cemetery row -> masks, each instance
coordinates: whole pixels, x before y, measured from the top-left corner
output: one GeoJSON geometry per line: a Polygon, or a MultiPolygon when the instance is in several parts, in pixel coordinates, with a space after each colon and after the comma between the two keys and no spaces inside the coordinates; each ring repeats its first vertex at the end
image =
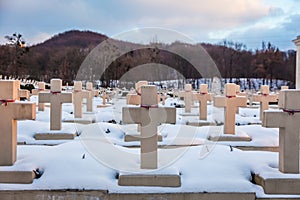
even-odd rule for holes
{"type": "MultiPolygon", "coordinates": [[[[139,124],[135,135],[129,134],[124,137],[125,141],[138,141],[140,145],[139,173],[123,173],[118,176],[118,186],[140,186],[181,187],[182,183],[181,173],[169,171],[159,174],[159,150],[158,142],[164,139],[157,129],[162,124],[176,124],[178,117],[176,113],[180,108],[165,106],[168,91],[157,91],[157,86],[149,85],[147,81],[137,82],[134,91],[96,91],[91,83],[87,82],[84,91],[81,81],[75,81],[73,91],[62,91],[62,79],[51,79],[51,89],[46,91],[44,82],[38,83],[38,88],[32,91],[32,95],[38,95],[38,109],[36,110],[36,103],[27,101],[18,101],[23,96],[19,81],[9,80],[0,80],[0,96],[1,102],[0,113],[4,116],[1,120],[0,166],[12,166],[0,168],[0,183],[32,183],[34,178],[43,177],[41,172],[36,169],[23,170],[15,169],[17,158],[17,120],[35,120],[37,113],[45,112],[45,105],[49,106],[50,114],[48,130],[37,131],[34,135],[35,140],[66,140],[73,139],[80,134],[72,129],[68,134],[62,127],[62,122],[80,124],[88,124],[95,123],[95,119],[84,114],[95,114],[94,97],[101,94],[102,104],[97,106],[101,109],[108,107],[105,101],[110,100],[113,93],[126,97],[126,105],[121,107],[122,124],[139,124]],[[62,119],[62,104],[73,103],[73,112],[71,117],[62,119]],[[158,170],[151,173],[146,170],[158,170]],[[82,104],[85,98],[86,103],[82,104]]],[[[279,127],[279,171],[285,174],[299,174],[299,147],[298,120],[300,107],[299,102],[294,100],[300,96],[299,90],[293,90],[283,87],[279,94],[270,94],[268,86],[262,85],[259,93],[255,94],[240,92],[239,86],[229,82],[225,87],[224,95],[217,95],[209,93],[207,84],[200,84],[200,91],[193,91],[191,84],[185,84],[185,91],[172,91],[172,96],[184,99],[184,111],[180,112],[180,117],[193,116],[194,101],[198,102],[199,108],[198,120],[194,122],[187,122],[187,125],[220,127],[213,123],[208,123],[208,102],[213,101],[213,107],[223,108],[224,122],[223,129],[210,129],[208,140],[233,142],[238,141],[249,142],[253,139],[246,134],[238,132],[236,126],[236,117],[240,107],[247,107],[247,101],[250,108],[253,107],[252,102],[260,102],[260,119],[264,127],[279,127]],[[269,110],[269,103],[279,101],[278,110],[269,110]]],[[[288,181],[293,179],[295,183],[300,184],[299,179],[291,176],[283,177],[287,181],[283,183],[275,179],[269,178],[270,185],[279,184],[287,184],[282,187],[287,189],[282,193],[299,194],[296,186],[289,187],[288,181]]],[[[269,186],[269,193],[278,193],[278,188],[269,186]]],[[[257,175],[260,179],[264,179],[263,175],[257,175]]],[[[213,90],[220,86],[213,86],[213,90]]],[[[28,94],[24,95],[29,99],[28,94]]],[[[109,133],[109,128],[105,131],[109,133]]]]}

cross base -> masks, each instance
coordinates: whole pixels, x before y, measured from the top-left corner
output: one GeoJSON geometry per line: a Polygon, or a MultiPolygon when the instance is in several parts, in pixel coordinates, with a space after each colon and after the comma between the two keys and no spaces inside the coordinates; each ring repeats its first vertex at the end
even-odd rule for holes
{"type": "Polygon", "coordinates": [[[75,138],[76,134],[64,133],[38,133],[34,135],[35,140],[73,140],[75,138]]]}
{"type": "Polygon", "coordinates": [[[187,120],[186,125],[193,126],[216,126],[216,123],[215,122],[205,121],[199,120],[197,121],[188,121],[187,120]]]}
{"type": "Polygon", "coordinates": [[[236,134],[224,134],[222,129],[221,132],[222,133],[214,133],[208,136],[208,140],[215,141],[242,141],[249,142],[253,139],[247,135],[247,133],[238,129],[237,129],[235,133],[236,134]]]}
{"type": "Polygon", "coordinates": [[[31,184],[35,178],[36,176],[34,172],[33,173],[33,169],[32,171],[0,171],[0,183],[17,184],[31,184]]]}
{"type": "MultiPolygon", "coordinates": [[[[141,135],[137,134],[133,134],[135,135],[125,135],[124,140],[126,142],[141,141],[141,135]]],[[[162,140],[162,135],[158,134],[158,141],[161,142],[162,140]]]]}
{"type": "Polygon", "coordinates": [[[268,194],[286,194],[293,195],[297,194],[298,196],[300,193],[300,189],[299,191],[300,185],[300,178],[295,178],[280,176],[280,178],[266,178],[261,175],[257,174],[255,174],[254,177],[254,182],[259,185],[263,187],[265,193],[268,194]]]}
{"type": "Polygon", "coordinates": [[[63,122],[68,123],[75,123],[84,124],[88,124],[95,123],[95,119],[93,118],[85,117],[87,118],[65,118],[63,121],[63,122]]]}
{"type": "Polygon", "coordinates": [[[118,181],[118,185],[121,186],[139,186],[158,187],[180,187],[181,185],[181,178],[179,174],[133,174],[130,174],[126,175],[120,175],[118,181]]]}

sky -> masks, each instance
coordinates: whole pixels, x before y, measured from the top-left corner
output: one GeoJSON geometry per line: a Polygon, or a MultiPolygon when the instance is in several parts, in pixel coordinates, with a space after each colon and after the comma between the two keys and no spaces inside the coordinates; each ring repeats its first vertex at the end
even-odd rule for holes
{"type": "MultiPolygon", "coordinates": [[[[3,36],[10,35],[16,32],[21,33],[26,41],[30,45],[40,43],[56,34],[71,30],[88,30],[104,34],[110,37],[117,35],[123,32],[146,27],[155,27],[172,30],[183,34],[187,36],[197,43],[203,42],[217,44],[223,41],[224,39],[245,44],[247,48],[252,50],[261,48],[262,41],[270,42],[282,50],[297,49],[292,41],[300,34],[300,0],[208,0],[159,0],[0,0],[0,43],[4,45],[7,41],[3,36]]],[[[160,40],[158,34],[156,39],[160,40]]]]}

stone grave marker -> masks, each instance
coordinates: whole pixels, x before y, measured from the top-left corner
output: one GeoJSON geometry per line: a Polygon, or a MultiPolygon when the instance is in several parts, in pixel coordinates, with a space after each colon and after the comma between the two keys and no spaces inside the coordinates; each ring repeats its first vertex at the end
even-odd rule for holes
{"type": "Polygon", "coordinates": [[[72,123],[89,124],[95,122],[95,118],[94,120],[93,117],[89,117],[87,116],[83,117],[82,107],[83,103],[83,99],[86,99],[91,98],[91,92],[86,90],[82,90],[82,82],[80,81],[74,81],[73,99],[74,117],[75,118],[65,118],[63,121],[63,122],[72,123]]]}
{"type": "Polygon", "coordinates": [[[242,96],[236,96],[236,84],[232,83],[229,83],[225,84],[225,95],[227,96],[215,96],[214,99],[214,106],[217,107],[223,107],[224,109],[224,134],[232,135],[236,135],[233,137],[222,136],[218,138],[211,137],[210,139],[213,140],[235,140],[244,141],[248,141],[252,140],[249,137],[245,136],[239,137],[236,133],[235,125],[236,121],[236,108],[239,107],[246,107],[247,105],[247,98],[242,96]]]}
{"type": "Polygon", "coordinates": [[[135,90],[136,94],[127,94],[126,98],[127,104],[132,105],[140,105],[141,99],[141,87],[145,85],[148,85],[148,81],[138,81],[135,85],[135,90]]]}
{"type": "Polygon", "coordinates": [[[299,137],[300,123],[300,90],[291,89],[293,90],[283,90],[279,92],[279,103],[278,105],[281,110],[268,110],[263,113],[264,117],[263,116],[262,126],[269,128],[279,128],[279,172],[277,174],[273,172],[266,178],[261,176],[260,174],[255,176],[255,181],[262,186],[267,194],[300,194],[299,188],[300,184],[300,180],[299,176],[290,176],[285,174],[299,174],[299,146],[300,142],[299,137]]]}
{"type": "MultiPolygon", "coordinates": [[[[125,123],[136,123],[141,124],[141,152],[140,157],[141,161],[140,165],[141,169],[158,169],[158,144],[157,126],[161,123],[176,123],[176,108],[159,108],[157,100],[157,86],[141,86],[141,107],[123,107],[122,114],[122,121],[125,123]]],[[[145,175],[141,174],[131,174],[127,175],[119,175],[119,185],[126,186],[156,186],[175,187],[179,187],[181,184],[180,177],[178,174],[174,175],[170,175],[148,174],[145,175]],[[164,179],[163,185],[160,185],[161,181],[157,182],[158,179],[164,179]]]]}
{"type": "Polygon", "coordinates": [[[264,111],[269,109],[269,102],[277,102],[278,100],[278,95],[274,94],[270,94],[269,87],[268,85],[262,85],[260,88],[260,93],[262,94],[254,94],[253,97],[253,101],[260,102],[260,120],[264,121],[263,120],[263,113],[264,111]]]}
{"type": "Polygon", "coordinates": [[[87,112],[93,112],[93,98],[95,95],[95,89],[94,91],[92,82],[87,82],[86,85],[86,90],[91,93],[88,96],[86,106],[87,112]]]}
{"type": "MultiPolygon", "coordinates": [[[[12,80],[0,80],[0,113],[2,117],[0,119],[0,125],[1,129],[0,134],[0,166],[9,166],[14,165],[17,157],[17,120],[34,120],[36,116],[36,107],[34,103],[28,102],[15,102],[19,97],[19,86],[20,82],[12,80]]],[[[5,171],[1,170],[0,175],[0,183],[29,183],[33,182],[34,174],[32,170],[28,171],[25,170],[20,172],[10,171],[5,171]]]]}
{"type": "Polygon", "coordinates": [[[185,107],[185,113],[191,113],[191,107],[193,98],[192,85],[190,84],[185,84],[185,89],[184,91],[179,93],[180,98],[181,97],[184,97],[185,107]]]}
{"type": "Polygon", "coordinates": [[[212,93],[214,93],[216,95],[220,95],[221,93],[222,86],[221,81],[221,79],[217,77],[213,77],[212,84],[212,91],[211,89],[212,93]]]}
{"type": "MultiPolygon", "coordinates": [[[[33,89],[32,92],[33,95],[37,95],[41,92],[49,92],[49,90],[46,90],[45,87],[45,82],[38,82],[38,89],[33,89]]],[[[43,103],[38,103],[38,111],[44,111],[45,109],[45,104],[43,103]]]]}
{"type": "Polygon", "coordinates": [[[40,92],[39,95],[39,103],[50,103],[50,131],[47,133],[36,133],[35,135],[35,139],[38,140],[52,140],[69,139],[73,139],[76,134],[76,132],[72,133],[67,133],[64,131],[62,131],[62,104],[65,103],[72,103],[72,99],[73,97],[72,93],[66,92],[62,92],[62,80],[60,79],[51,79],[50,83],[51,87],[50,92],[40,92]]]}

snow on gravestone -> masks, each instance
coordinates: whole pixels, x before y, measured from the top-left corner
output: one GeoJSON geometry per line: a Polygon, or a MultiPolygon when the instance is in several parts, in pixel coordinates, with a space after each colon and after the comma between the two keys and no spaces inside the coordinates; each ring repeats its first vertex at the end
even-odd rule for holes
{"type": "Polygon", "coordinates": [[[279,128],[279,170],[284,173],[299,173],[299,135],[300,123],[299,125],[300,117],[300,101],[299,103],[300,95],[300,90],[283,90],[279,92],[279,107],[282,111],[273,111],[269,110],[264,112],[263,115],[264,115],[262,125],[269,128],[279,128]]]}
{"type": "Polygon", "coordinates": [[[260,120],[264,121],[263,120],[263,113],[264,111],[269,109],[269,102],[277,102],[278,98],[278,95],[276,94],[270,94],[269,87],[268,85],[262,85],[260,88],[260,94],[254,94],[253,97],[253,101],[260,102],[260,120]]]}
{"type": "MultiPolygon", "coordinates": [[[[49,90],[46,90],[45,87],[45,82],[38,82],[38,89],[33,89],[32,92],[33,95],[37,95],[41,92],[49,92],[49,90]]],[[[38,103],[38,111],[44,111],[45,109],[45,104],[43,103],[38,103]]]]}
{"type": "MultiPolygon", "coordinates": [[[[214,99],[214,106],[217,107],[223,107],[224,109],[224,134],[228,134],[235,135],[236,133],[235,127],[236,119],[236,108],[239,107],[246,107],[247,105],[247,98],[242,96],[236,96],[236,84],[231,83],[227,83],[226,85],[225,83],[225,95],[227,96],[215,96],[214,99]]],[[[242,136],[241,139],[242,140],[250,141],[248,137],[243,138],[242,136]]]]}
{"type": "Polygon", "coordinates": [[[35,119],[36,115],[35,103],[23,102],[14,102],[19,96],[18,91],[19,85],[19,81],[12,81],[0,80],[0,114],[1,114],[0,125],[1,129],[0,134],[0,166],[7,165],[13,165],[16,160],[16,155],[17,133],[17,120],[24,120],[28,119],[30,120],[35,119]]]}

